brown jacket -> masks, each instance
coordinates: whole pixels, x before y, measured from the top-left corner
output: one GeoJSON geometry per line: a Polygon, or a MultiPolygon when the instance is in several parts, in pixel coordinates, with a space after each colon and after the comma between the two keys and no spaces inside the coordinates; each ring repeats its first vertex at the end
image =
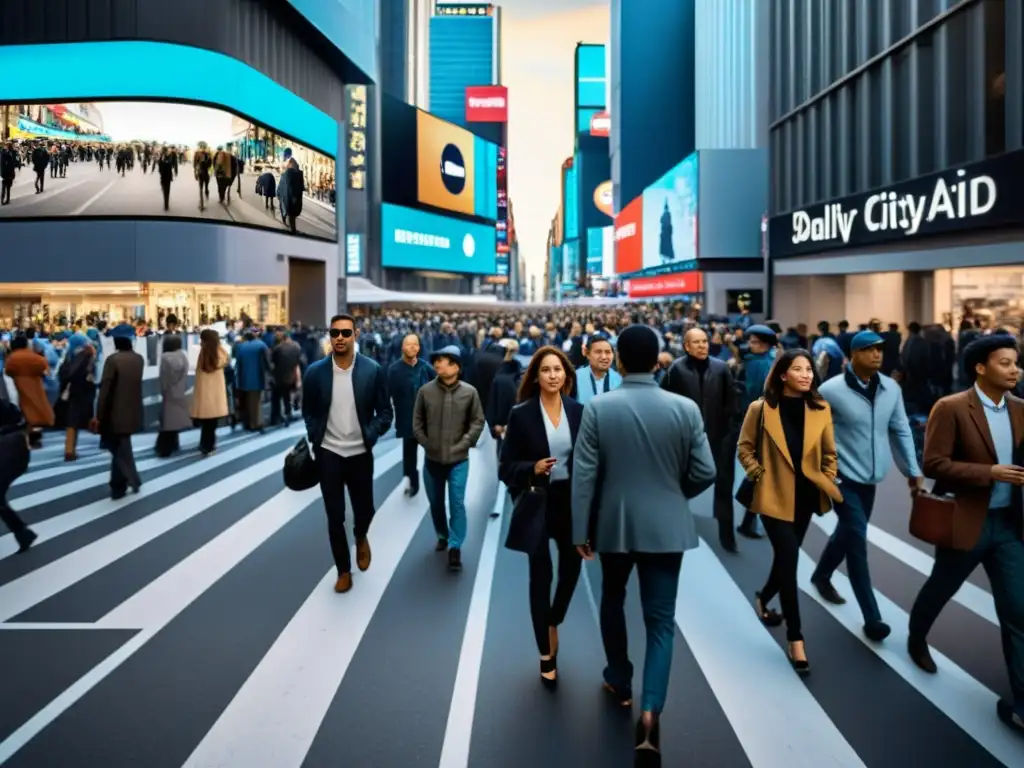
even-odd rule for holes
{"type": "Polygon", "coordinates": [[[128,436],[144,429],[144,420],[142,386],[145,364],[144,358],[133,351],[118,351],[109,356],[103,363],[103,371],[97,405],[97,417],[101,434],[119,436],[128,436]]]}
{"type": "MultiPolygon", "coordinates": [[[[778,409],[765,405],[762,398],[750,405],[744,419],[738,443],[738,458],[748,477],[756,480],[751,511],[770,517],[792,522],[795,514],[796,489],[794,465],[788,449],[778,409]],[[762,408],[764,412],[763,432],[760,446],[756,445],[762,408]]],[[[823,513],[829,510],[832,502],[842,502],[842,496],[835,482],[837,471],[837,457],[830,406],[822,400],[823,410],[814,410],[805,407],[804,454],[800,459],[803,473],[820,491],[820,505],[816,512],[823,513]]]]}
{"type": "MultiPolygon", "coordinates": [[[[983,406],[973,386],[966,391],[942,398],[934,406],[929,416],[925,437],[923,471],[926,476],[936,480],[934,492],[938,494],[953,493],[957,499],[958,516],[954,520],[953,549],[969,550],[974,547],[982,531],[988,511],[992,488],[991,467],[999,462],[983,406]]],[[[1007,394],[1006,398],[1014,440],[1015,452],[1024,437],[1024,401],[1007,394]]]]}
{"type": "Polygon", "coordinates": [[[4,371],[13,381],[18,393],[19,405],[27,423],[32,426],[51,426],[55,423],[54,412],[45,390],[43,380],[49,369],[46,359],[32,349],[22,349],[11,352],[6,360],[4,371]]]}

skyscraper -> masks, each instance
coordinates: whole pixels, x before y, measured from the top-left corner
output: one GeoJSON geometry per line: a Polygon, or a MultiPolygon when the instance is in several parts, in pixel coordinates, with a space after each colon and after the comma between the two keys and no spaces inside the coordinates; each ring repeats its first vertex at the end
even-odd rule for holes
{"type": "Polygon", "coordinates": [[[500,9],[488,3],[459,3],[437,2],[430,22],[429,43],[429,109],[432,114],[456,124],[466,125],[465,102],[467,87],[501,84],[500,49],[500,9]]]}

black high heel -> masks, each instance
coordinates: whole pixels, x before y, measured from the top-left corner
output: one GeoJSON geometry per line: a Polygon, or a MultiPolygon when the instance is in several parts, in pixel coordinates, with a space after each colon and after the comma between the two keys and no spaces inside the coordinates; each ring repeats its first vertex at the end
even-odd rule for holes
{"type": "Polygon", "coordinates": [[[541,681],[544,686],[549,689],[554,689],[557,685],[557,662],[556,657],[552,656],[547,659],[541,658],[540,663],[541,681]]]}
{"type": "Polygon", "coordinates": [[[755,592],[755,609],[762,624],[767,627],[777,627],[781,625],[783,618],[778,612],[773,609],[767,609],[764,604],[760,592],[755,592]]]}
{"type": "Polygon", "coordinates": [[[793,654],[793,646],[798,644],[803,646],[803,642],[801,639],[800,641],[790,642],[787,649],[787,655],[794,670],[800,675],[807,675],[810,671],[810,666],[809,662],[806,658],[802,659],[795,658],[793,654]]]}
{"type": "Polygon", "coordinates": [[[634,764],[635,768],[661,768],[662,764],[660,750],[660,730],[658,718],[654,720],[649,731],[644,724],[643,715],[637,721],[635,733],[635,741],[634,764]]]}

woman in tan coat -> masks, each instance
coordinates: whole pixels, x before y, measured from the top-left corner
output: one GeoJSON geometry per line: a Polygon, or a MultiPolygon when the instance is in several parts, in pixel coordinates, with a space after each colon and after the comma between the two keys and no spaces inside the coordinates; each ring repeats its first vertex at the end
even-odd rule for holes
{"type": "Polygon", "coordinates": [[[806,674],[810,669],[801,632],[797,579],[800,548],[813,514],[823,514],[831,510],[831,503],[843,500],[836,484],[837,460],[831,412],[828,404],[817,392],[817,379],[810,354],[805,349],[788,350],[777,359],[766,380],[763,398],[751,404],[745,416],[738,445],[738,457],[748,477],[755,482],[750,510],[760,515],[774,552],[773,564],[764,587],[755,596],[755,607],[762,622],[771,628],[786,621],[789,659],[797,673],[806,674]],[[780,600],[782,615],[767,607],[777,594],[780,600]]]}
{"type": "Polygon", "coordinates": [[[19,406],[30,429],[30,441],[33,448],[41,447],[42,428],[54,425],[55,419],[54,412],[44,387],[43,377],[49,374],[47,359],[29,347],[29,339],[20,334],[11,341],[11,352],[6,359],[4,371],[13,381],[18,394],[19,406]]]}
{"type": "Polygon", "coordinates": [[[229,414],[224,370],[228,363],[228,355],[221,345],[219,335],[216,330],[206,329],[200,333],[200,350],[194,383],[191,410],[191,417],[198,422],[201,429],[199,448],[204,457],[214,453],[216,446],[216,430],[218,421],[229,414]]]}

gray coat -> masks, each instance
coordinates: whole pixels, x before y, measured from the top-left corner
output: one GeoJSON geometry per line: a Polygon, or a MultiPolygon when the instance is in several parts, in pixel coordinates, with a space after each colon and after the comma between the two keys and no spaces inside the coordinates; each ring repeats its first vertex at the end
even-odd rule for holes
{"type": "Polygon", "coordinates": [[[673,553],[698,547],[698,539],[688,501],[714,484],[716,468],[699,409],[694,402],[659,389],[651,373],[626,376],[621,387],[592,400],[585,408],[574,452],[572,483],[573,540],[577,544],[589,543],[597,553],[673,553]]]}
{"type": "Polygon", "coordinates": [[[193,425],[189,407],[188,382],[189,359],[186,353],[180,349],[176,351],[161,354],[159,374],[162,403],[160,429],[164,432],[179,432],[191,429],[193,425]]]}
{"type": "Polygon", "coordinates": [[[482,406],[477,390],[471,385],[458,380],[452,387],[445,386],[439,377],[419,387],[413,410],[413,433],[418,443],[424,447],[427,459],[445,465],[452,465],[466,460],[470,448],[476,444],[482,433],[485,422],[482,406]]]}

